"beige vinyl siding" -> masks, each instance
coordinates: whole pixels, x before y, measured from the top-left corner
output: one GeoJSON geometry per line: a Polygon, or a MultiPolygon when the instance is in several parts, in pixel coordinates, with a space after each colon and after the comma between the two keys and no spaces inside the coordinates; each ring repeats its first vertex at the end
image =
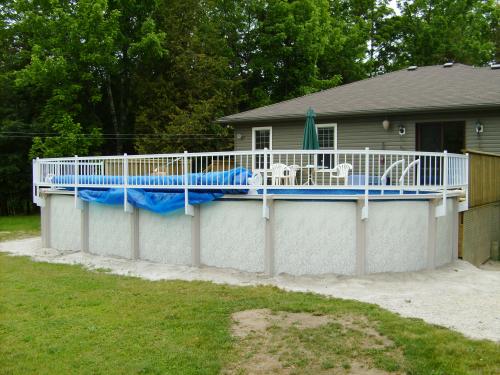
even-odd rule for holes
{"type": "Polygon", "coordinates": [[[500,154],[500,114],[496,117],[480,117],[468,119],[466,122],[466,149],[472,149],[484,152],[495,153],[500,154]],[[477,135],[475,130],[476,126],[476,121],[479,120],[484,125],[484,130],[481,135],[477,135]]]}
{"type": "MultiPolygon", "coordinates": [[[[369,148],[380,150],[401,150],[410,151],[415,149],[416,143],[415,124],[424,122],[447,121],[465,121],[466,125],[465,136],[465,147],[485,152],[500,153],[500,111],[458,113],[433,115],[407,115],[394,118],[388,117],[391,124],[389,130],[385,131],[382,127],[383,116],[369,119],[334,119],[317,121],[318,124],[329,123],[337,123],[337,143],[340,150],[369,148]],[[484,126],[484,133],[478,136],[475,131],[475,125],[478,118],[484,126]],[[399,125],[404,125],[407,133],[403,136],[399,136],[398,131],[399,125]]],[[[235,130],[235,150],[252,150],[252,127],[271,126],[273,134],[273,149],[277,150],[298,149],[302,147],[303,132],[305,119],[301,121],[292,121],[260,122],[253,124],[234,124],[235,130]],[[241,134],[241,139],[238,139],[237,134],[241,134]]]]}
{"type": "Polygon", "coordinates": [[[296,123],[286,124],[282,123],[278,124],[268,123],[259,123],[255,125],[238,125],[235,129],[235,151],[248,150],[252,150],[252,127],[263,127],[272,126],[272,146],[274,150],[298,149],[302,149],[303,127],[304,125],[297,122],[296,123]],[[237,134],[241,134],[241,139],[238,139],[237,134]]]}
{"type": "Polygon", "coordinates": [[[361,149],[367,147],[378,150],[400,150],[409,151],[415,149],[415,124],[407,121],[392,121],[389,129],[385,131],[382,126],[383,119],[369,120],[348,121],[346,120],[338,122],[338,147],[340,150],[361,149]],[[401,124],[406,128],[406,135],[400,136],[398,131],[401,124]]]}
{"type": "MultiPolygon", "coordinates": [[[[397,127],[392,125],[388,132],[382,129],[381,122],[367,121],[360,121],[356,122],[350,121],[337,121],[337,145],[338,149],[361,149],[367,147],[374,149],[403,150],[412,150],[415,146],[415,128],[413,123],[405,123],[406,131],[405,136],[399,136],[397,127]]],[[[295,122],[291,123],[260,123],[254,127],[267,126],[272,126],[272,141],[273,149],[278,150],[301,149],[302,147],[304,124],[300,122],[295,122]]],[[[235,150],[239,151],[244,150],[251,150],[252,146],[252,125],[238,125],[235,129],[235,150]],[[237,134],[241,134],[241,139],[238,139],[237,134]]],[[[317,124],[336,123],[333,121],[322,121],[317,124]]]]}

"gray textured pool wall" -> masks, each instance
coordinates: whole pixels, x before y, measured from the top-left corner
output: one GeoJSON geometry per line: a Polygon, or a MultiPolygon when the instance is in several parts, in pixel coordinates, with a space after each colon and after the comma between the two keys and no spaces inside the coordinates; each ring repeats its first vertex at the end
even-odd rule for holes
{"type": "Polygon", "coordinates": [[[425,200],[369,200],[369,218],[362,219],[363,200],[316,200],[268,199],[269,219],[262,218],[262,200],[249,197],[243,198],[222,199],[195,207],[193,216],[185,215],[183,210],[167,215],[161,215],[138,209],[127,212],[121,207],[76,201],[71,194],[47,194],[42,212],[42,234],[44,246],[69,251],[82,251],[100,255],[181,265],[220,267],[267,274],[316,275],[327,274],[358,275],[383,272],[403,272],[434,268],[448,263],[457,258],[458,240],[458,205],[456,197],[448,198],[444,216],[436,217],[437,206],[443,202],[435,197],[425,200]]]}

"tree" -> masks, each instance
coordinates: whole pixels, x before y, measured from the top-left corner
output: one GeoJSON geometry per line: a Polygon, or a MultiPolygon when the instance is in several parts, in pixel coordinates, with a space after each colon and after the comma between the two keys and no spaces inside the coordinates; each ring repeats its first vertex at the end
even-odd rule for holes
{"type": "Polygon", "coordinates": [[[74,122],[71,116],[63,114],[60,119],[53,123],[52,128],[56,135],[50,136],[46,136],[42,141],[42,137],[36,136],[33,139],[33,144],[30,151],[31,158],[42,157],[57,157],[80,154],[81,155],[87,155],[91,152],[93,147],[99,146],[102,141],[100,129],[93,128],[90,134],[83,134],[81,125],[74,122]]]}
{"type": "Polygon", "coordinates": [[[329,3],[325,0],[296,0],[292,1],[278,0],[254,1],[253,12],[255,16],[254,27],[249,31],[251,52],[247,63],[249,72],[246,84],[251,108],[299,96],[337,85],[341,78],[336,75],[319,74],[318,63],[319,58],[323,55],[332,35],[332,26],[329,11],[329,3]]]}
{"type": "Polygon", "coordinates": [[[398,2],[402,12],[400,25],[402,33],[400,53],[393,65],[400,67],[412,64],[422,66],[454,61],[472,65],[482,65],[494,59],[495,39],[494,31],[498,20],[498,8],[493,0],[420,0],[408,1],[404,0],[398,2]]]}
{"type": "Polygon", "coordinates": [[[169,52],[152,56],[148,63],[155,68],[137,73],[139,99],[136,120],[137,133],[136,150],[141,153],[152,152],[207,151],[226,148],[230,143],[228,129],[216,123],[215,119],[236,109],[237,98],[232,95],[235,84],[232,79],[227,47],[217,24],[215,2],[200,2],[196,0],[163,0],[159,5],[153,21],[166,37],[159,46],[164,50],[169,52]]]}

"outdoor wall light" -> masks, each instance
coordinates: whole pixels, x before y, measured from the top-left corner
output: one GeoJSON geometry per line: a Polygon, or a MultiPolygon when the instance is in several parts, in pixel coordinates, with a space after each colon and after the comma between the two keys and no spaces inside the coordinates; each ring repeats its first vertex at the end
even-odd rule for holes
{"type": "Polygon", "coordinates": [[[382,125],[384,130],[387,131],[389,130],[390,124],[389,120],[385,119],[384,121],[383,119],[382,125]]]}
{"type": "Polygon", "coordinates": [[[483,133],[484,129],[484,125],[478,120],[477,119],[475,126],[476,124],[475,128],[476,134],[479,135],[483,133]]]}
{"type": "Polygon", "coordinates": [[[239,140],[243,138],[242,134],[241,133],[237,133],[236,136],[237,139],[239,140]]]}
{"type": "Polygon", "coordinates": [[[400,125],[399,128],[399,134],[400,136],[404,136],[406,132],[406,130],[404,126],[405,125],[400,125]]]}

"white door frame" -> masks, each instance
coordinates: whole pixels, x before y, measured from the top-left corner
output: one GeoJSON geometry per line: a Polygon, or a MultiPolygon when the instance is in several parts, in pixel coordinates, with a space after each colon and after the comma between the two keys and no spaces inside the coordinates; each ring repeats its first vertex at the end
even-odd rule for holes
{"type": "MultiPolygon", "coordinates": [[[[272,150],[272,127],[270,126],[266,126],[262,127],[252,127],[252,151],[257,151],[256,146],[256,131],[267,130],[269,130],[269,150],[272,150]]],[[[263,171],[263,169],[257,169],[256,166],[256,156],[257,155],[253,154],[252,159],[252,169],[255,171],[263,171]]],[[[269,165],[273,164],[272,163],[272,160],[270,158],[269,165]]]]}

